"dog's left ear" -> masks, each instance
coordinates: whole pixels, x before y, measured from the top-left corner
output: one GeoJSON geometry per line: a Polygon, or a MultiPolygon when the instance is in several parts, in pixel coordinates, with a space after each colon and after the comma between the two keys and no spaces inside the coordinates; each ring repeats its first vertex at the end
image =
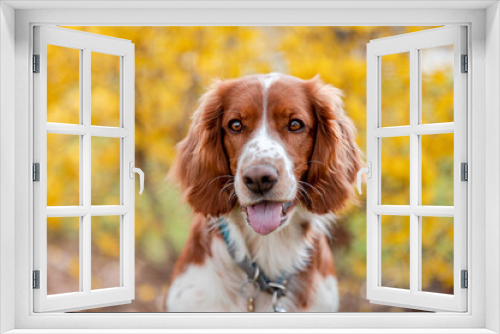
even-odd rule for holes
{"type": "Polygon", "coordinates": [[[177,180],[181,187],[186,200],[196,212],[205,216],[210,215],[214,217],[229,212],[234,204],[234,195],[231,199],[229,184],[231,180],[228,162],[223,145],[223,136],[221,126],[224,92],[228,85],[224,82],[216,82],[202,98],[200,105],[193,115],[191,127],[187,136],[177,147],[178,153],[170,174],[177,180]]]}
{"type": "Polygon", "coordinates": [[[356,174],[363,164],[360,155],[360,151],[355,141],[356,130],[352,122],[345,114],[343,109],[342,94],[340,90],[324,83],[317,75],[315,78],[305,82],[306,88],[317,123],[316,137],[309,167],[306,177],[306,181],[315,188],[306,187],[312,200],[308,206],[311,211],[320,214],[339,211],[355,195],[353,185],[356,179],[356,174]]]}

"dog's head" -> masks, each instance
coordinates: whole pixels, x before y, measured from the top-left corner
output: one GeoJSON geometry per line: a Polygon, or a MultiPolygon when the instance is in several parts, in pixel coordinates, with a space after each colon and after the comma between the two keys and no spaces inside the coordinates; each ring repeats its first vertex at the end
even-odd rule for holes
{"type": "Polygon", "coordinates": [[[355,131],[352,123],[344,113],[340,90],[325,84],[317,77],[307,81],[280,74],[271,74],[244,77],[239,79],[215,83],[203,97],[200,106],[193,116],[193,121],[187,137],[178,145],[178,157],[173,170],[183,189],[187,200],[196,212],[217,217],[234,209],[241,210],[246,216],[248,224],[259,234],[265,235],[286,224],[293,208],[300,203],[313,213],[324,214],[338,211],[353,195],[352,184],[361,165],[359,150],[354,139],[355,131]]]}

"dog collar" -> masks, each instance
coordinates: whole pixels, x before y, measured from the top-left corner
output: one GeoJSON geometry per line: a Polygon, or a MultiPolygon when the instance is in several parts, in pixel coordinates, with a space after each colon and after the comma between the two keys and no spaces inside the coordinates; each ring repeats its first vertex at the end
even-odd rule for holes
{"type": "MultiPolygon", "coordinates": [[[[286,312],[281,306],[278,306],[278,299],[286,295],[288,285],[293,274],[282,274],[278,280],[274,282],[268,278],[255,262],[250,259],[246,254],[240,262],[236,258],[236,249],[230,241],[230,234],[227,222],[224,218],[220,218],[219,221],[220,231],[227,247],[229,253],[238,266],[246,273],[248,279],[243,282],[241,291],[243,294],[243,286],[247,283],[256,285],[259,291],[262,291],[271,294],[273,297],[273,310],[276,312],[286,312]]],[[[250,301],[250,298],[256,298],[253,296],[246,296],[250,301]]]]}

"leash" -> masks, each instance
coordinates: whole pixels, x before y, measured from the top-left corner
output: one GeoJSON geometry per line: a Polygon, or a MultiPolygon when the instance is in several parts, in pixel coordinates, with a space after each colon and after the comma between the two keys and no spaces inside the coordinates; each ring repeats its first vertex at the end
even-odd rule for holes
{"type": "Polygon", "coordinates": [[[219,218],[219,222],[220,230],[227,247],[229,253],[238,266],[246,273],[247,279],[243,281],[240,287],[240,292],[247,300],[247,312],[254,312],[254,304],[261,291],[268,293],[272,295],[273,312],[287,312],[280,304],[280,299],[286,295],[288,284],[293,275],[291,274],[284,274],[275,282],[269,279],[259,267],[256,263],[246,256],[240,261],[237,260],[236,255],[237,250],[235,248],[230,242],[230,237],[228,225],[224,218],[219,218]]]}

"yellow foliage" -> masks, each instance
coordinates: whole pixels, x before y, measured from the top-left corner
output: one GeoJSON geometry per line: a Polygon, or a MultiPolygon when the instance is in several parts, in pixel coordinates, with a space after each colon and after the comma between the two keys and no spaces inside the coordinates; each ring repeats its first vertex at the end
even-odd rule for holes
{"type": "Polygon", "coordinates": [[[74,254],[74,255],[71,256],[70,261],[69,271],[68,271],[71,277],[77,280],[79,279],[79,271],[80,265],[79,260],[79,256],[74,254]]]}
{"type": "Polygon", "coordinates": [[[149,284],[143,284],[139,286],[137,291],[138,297],[141,301],[148,302],[150,302],[154,300],[157,294],[157,289],[149,284]]]}
{"type": "MultiPolygon", "coordinates": [[[[190,118],[207,86],[216,78],[227,79],[250,74],[277,71],[308,79],[319,74],[324,81],[343,90],[346,113],[353,119],[358,131],[357,141],[363,151],[366,146],[366,46],[369,40],[425,29],[421,27],[95,27],[72,27],[78,30],[131,40],[135,44],[136,56],[135,68],[136,164],[146,172],[145,194],[136,197],[136,259],[169,273],[187,236],[191,212],[181,199],[178,190],[166,184],[165,176],[175,156],[175,146],[186,134],[190,124],[190,118]]],[[[78,50],[50,46],[47,53],[52,60],[48,64],[48,121],[79,123],[78,50]]],[[[79,205],[79,140],[66,135],[47,135],[49,184],[47,201],[49,205],[79,205]]],[[[453,205],[453,135],[422,136],[422,159],[426,167],[422,169],[422,203],[430,205],[453,205]]],[[[453,284],[453,230],[439,218],[429,218],[422,226],[422,252],[424,256],[422,286],[449,290],[453,284]]],[[[383,57],[382,125],[409,125],[409,60],[406,54],[383,57]]],[[[118,57],[92,53],[92,124],[117,126],[119,67],[118,57]]],[[[423,74],[422,95],[422,116],[425,122],[453,121],[453,83],[445,53],[431,59],[423,74]]],[[[340,223],[348,229],[351,239],[349,247],[335,254],[341,284],[351,284],[344,291],[362,288],[366,275],[366,231],[364,207],[355,207],[344,213],[340,223]]],[[[92,205],[119,204],[120,146],[111,138],[92,138],[92,205]]],[[[382,204],[409,204],[409,138],[400,137],[382,139],[382,204]]],[[[382,233],[384,270],[400,283],[409,281],[409,226],[390,220],[386,224],[393,227],[382,233]]],[[[101,254],[114,258],[119,257],[119,231],[112,229],[92,233],[93,244],[101,254]]],[[[151,301],[156,291],[142,280],[137,282],[139,300],[151,301]]],[[[63,221],[48,221],[49,231],[60,231],[63,221]]],[[[362,305],[359,310],[370,310],[370,304],[362,305]]]]}
{"type": "Polygon", "coordinates": [[[113,258],[119,258],[120,254],[120,216],[112,216],[102,217],[94,216],[92,219],[91,234],[92,244],[96,246],[99,253],[102,255],[113,258]]]}

